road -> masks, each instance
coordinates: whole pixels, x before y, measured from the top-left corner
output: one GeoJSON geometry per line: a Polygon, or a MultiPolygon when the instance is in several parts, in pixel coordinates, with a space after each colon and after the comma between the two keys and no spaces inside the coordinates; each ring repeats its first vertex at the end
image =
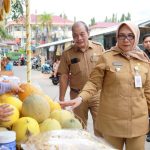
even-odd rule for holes
{"type": "MultiPolygon", "coordinates": [[[[54,86],[49,78],[49,75],[47,74],[43,74],[39,71],[35,70],[31,70],[31,78],[32,84],[33,84],[42,89],[45,93],[46,94],[50,96],[53,100],[58,101],[59,93],[59,87],[55,85],[54,86]]],[[[27,80],[26,66],[15,66],[13,67],[14,75],[18,77],[19,77],[21,82],[26,82],[27,80]]],[[[87,129],[89,132],[93,133],[93,129],[91,115],[89,114],[88,124],[87,129]]],[[[150,143],[146,142],[146,146],[145,150],[150,150],[150,143]]],[[[69,90],[67,90],[66,97],[67,100],[69,97],[69,90]]]]}

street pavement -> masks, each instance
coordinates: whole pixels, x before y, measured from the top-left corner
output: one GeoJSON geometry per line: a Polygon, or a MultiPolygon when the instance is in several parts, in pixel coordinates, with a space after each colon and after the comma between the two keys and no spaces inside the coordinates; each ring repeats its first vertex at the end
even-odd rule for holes
{"type": "MultiPolygon", "coordinates": [[[[43,74],[39,71],[35,70],[31,70],[31,80],[32,84],[33,84],[40,88],[44,91],[44,93],[50,96],[53,100],[58,101],[59,99],[59,89],[58,85],[53,85],[50,79],[49,78],[50,75],[48,74],[43,74]]],[[[13,68],[14,74],[15,76],[19,77],[21,82],[26,82],[27,80],[27,70],[26,66],[14,66],[13,68]]],[[[90,113],[89,116],[87,128],[88,131],[93,134],[93,124],[92,119],[90,113]]],[[[145,145],[145,150],[150,150],[150,143],[146,142],[145,145]]],[[[66,96],[65,98],[66,100],[69,99],[69,90],[67,90],[66,96]]]]}

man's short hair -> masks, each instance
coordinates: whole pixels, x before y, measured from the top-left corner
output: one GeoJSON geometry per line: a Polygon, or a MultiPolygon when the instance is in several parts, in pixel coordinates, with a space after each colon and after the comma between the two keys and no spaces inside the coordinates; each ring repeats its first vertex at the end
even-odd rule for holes
{"type": "Polygon", "coordinates": [[[77,25],[82,24],[85,28],[88,34],[89,30],[88,27],[85,22],[81,21],[78,21],[74,23],[72,27],[72,30],[73,32],[73,28],[77,25]]]}
{"type": "Polygon", "coordinates": [[[150,34],[145,34],[143,37],[143,41],[148,37],[150,37],[150,34]]]}

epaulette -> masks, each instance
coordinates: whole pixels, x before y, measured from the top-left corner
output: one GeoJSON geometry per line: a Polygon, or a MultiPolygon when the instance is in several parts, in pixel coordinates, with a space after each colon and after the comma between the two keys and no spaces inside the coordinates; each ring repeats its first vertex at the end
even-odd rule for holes
{"type": "Polygon", "coordinates": [[[65,51],[70,50],[73,46],[73,44],[71,44],[65,48],[65,51]]]}
{"type": "Polygon", "coordinates": [[[92,43],[102,46],[102,44],[98,42],[94,41],[91,41],[92,43]]]}
{"type": "Polygon", "coordinates": [[[102,53],[106,53],[112,51],[110,48],[109,50],[106,50],[102,53]]]}

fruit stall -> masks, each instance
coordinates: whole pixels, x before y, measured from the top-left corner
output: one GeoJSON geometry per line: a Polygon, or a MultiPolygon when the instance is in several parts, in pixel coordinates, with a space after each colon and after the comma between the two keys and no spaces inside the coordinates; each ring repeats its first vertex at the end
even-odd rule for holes
{"type": "MultiPolygon", "coordinates": [[[[6,93],[0,96],[0,105],[6,103],[10,105],[14,109],[14,113],[8,117],[10,121],[6,122],[0,122],[0,140],[2,136],[4,139],[4,133],[9,132],[15,132],[15,140],[17,149],[30,150],[71,150],[69,149],[76,150],[81,150],[84,146],[86,150],[106,150],[104,149],[110,150],[113,148],[110,146],[101,139],[96,137],[88,132],[83,128],[82,124],[75,116],[73,112],[66,110],[62,109],[59,103],[54,101],[39,88],[29,83],[21,83],[20,87],[24,90],[24,92],[20,92],[15,95],[12,93],[6,93]]],[[[1,147],[1,142],[0,145],[1,147]]]]}
{"type": "MultiPolygon", "coordinates": [[[[27,47],[26,45],[27,53],[27,83],[20,83],[20,87],[25,91],[15,94],[11,92],[0,95],[0,105],[4,104],[8,104],[13,109],[13,113],[8,117],[9,121],[5,122],[0,122],[0,150],[15,150],[17,149],[28,150],[82,150],[83,148],[87,150],[112,150],[113,148],[102,139],[94,136],[88,132],[84,129],[82,124],[76,117],[73,112],[66,110],[62,109],[58,102],[56,102],[53,100],[40,89],[30,83],[31,64],[30,63],[31,52],[30,49],[30,33],[29,10],[29,0],[26,0],[27,36],[27,47]]],[[[0,20],[4,20],[3,19],[4,10],[7,13],[10,9],[10,4],[11,0],[1,0],[1,1],[0,6],[2,6],[1,4],[4,4],[4,8],[0,7],[0,20]]],[[[8,74],[7,75],[5,71],[5,80],[2,75],[2,81],[4,80],[8,82],[12,81],[19,82],[15,79],[17,78],[13,79],[13,74],[8,74]],[[6,80],[6,75],[10,76],[6,80]]]]}

